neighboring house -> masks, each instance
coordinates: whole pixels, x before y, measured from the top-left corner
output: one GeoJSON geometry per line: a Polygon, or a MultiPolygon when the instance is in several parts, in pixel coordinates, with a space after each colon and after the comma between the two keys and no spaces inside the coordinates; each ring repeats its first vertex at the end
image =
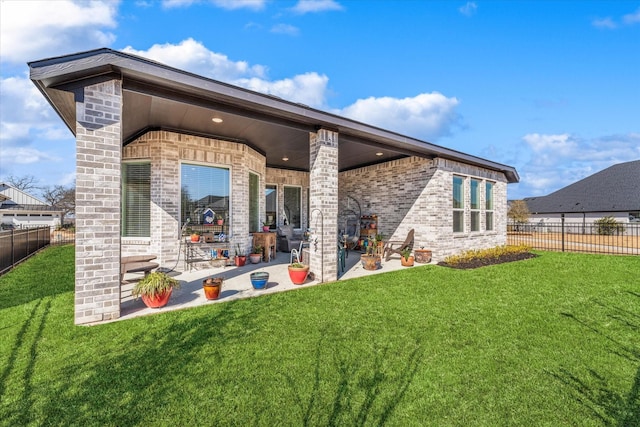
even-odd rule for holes
{"type": "Polygon", "coordinates": [[[530,223],[559,222],[563,214],[566,222],[589,224],[600,218],[611,216],[621,223],[640,222],[640,159],[615,165],[601,171],[545,196],[539,197],[530,197],[524,199],[531,214],[530,223]]]}
{"type": "Polygon", "coordinates": [[[0,182],[0,224],[8,225],[9,224],[17,228],[21,228],[41,226],[58,227],[61,223],[62,211],[6,183],[0,182]]]}
{"type": "Polygon", "coordinates": [[[363,215],[378,215],[378,231],[389,239],[404,240],[410,229],[415,229],[415,247],[431,248],[436,259],[467,249],[490,247],[506,243],[507,184],[520,180],[514,167],[469,155],[285,100],[205,78],[143,58],[107,49],[101,49],[29,63],[31,79],[76,137],[77,154],[76,189],[76,324],[117,318],[120,314],[119,257],[152,252],[165,268],[177,265],[181,252],[181,231],[197,222],[208,207],[224,218],[223,230],[232,248],[239,244],[245,251],[251,247],[253,232],[261,230],[262,222],[291,225],[300,232],[309,227],[317,244],[310,252],[309,263],[316,278],[324,282],[338,279],[336,242],[357,202],[363,215]]]}

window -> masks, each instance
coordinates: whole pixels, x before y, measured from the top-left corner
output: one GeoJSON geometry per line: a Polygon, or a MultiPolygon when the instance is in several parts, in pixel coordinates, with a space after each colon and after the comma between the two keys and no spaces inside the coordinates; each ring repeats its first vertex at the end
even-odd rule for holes
{"type": "Polygon", "coordinates": [[[301,187],[290,187],[284,186],[284,213],[286,217],[287,224],[291,225],[295,228],[301,228],[301,187]]]}
{"type": "Polygon", "coordinates": [[[261,225],[259,222],[259,176],[253,173],[249,173],[249,230],[252,232],[261,231],[261,225]]]}
{"type": "Polygon", "coordinates": [[[121,233],[123,237],[150,237],[150,163],[123,163],[122,168],[122,214],[121,233]]]}
{"type": "Polygon", "coordinates": [[[181,224],[185,225],[188,221],[191,226],[206,225],[206,217],[210,208],[216,219],[222,219],[224,224],[228,224],[230,218],[229,205],[229,183],[230,171],[226,168],[196,165],[192,164],[181,164],[181,224]]]}
{"type": "Polygon", "coordinates": [[[277,187],[274,185],[265,185],[265,199],[266,221],[272,230],[276,227],[277,219],[277,187]]]}
{"type": "Polygon", "coordinates": [[[463,178],[458,176],[454,176],[453,179],[453,232],[464,232],[464,191],[463,186],[464,182],[463,178]]]}
{"type": "Polygon", "coordinates": [[[485,207],[486,213],[485,222],[485,230],[490,231],[494,230],[493,212],[494,208],[493,191],[493,183],[489,182],[486,182],[485,191],[485,207]]]}
{"type": "Polygon", "coordinates": [[[470,184],[470,192],[471,224],[471,231],[480,231],[480,186],[481,182],[475,179],[471,179],[470,184]]]}

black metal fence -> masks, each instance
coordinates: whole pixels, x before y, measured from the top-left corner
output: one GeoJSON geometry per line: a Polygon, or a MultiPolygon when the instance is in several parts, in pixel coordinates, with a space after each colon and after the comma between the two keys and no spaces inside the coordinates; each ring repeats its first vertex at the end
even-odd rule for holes
{"type": "Polygon", "coordinates": [[[51,234],[50,227],[39,227],[0,231],[0,274],[9,270],[14,266],[42,248],[50,244],[51,234]]]}
{"type": "Polygon", "coordinates": [[[524,244],[539,250],[629,255],[640,255],[640,223],[620,223],[614,227],[597,224],[588,224],[568,222],[540,223],[509,223],[507,231],[507,244],[512,245],[524,244]]]}

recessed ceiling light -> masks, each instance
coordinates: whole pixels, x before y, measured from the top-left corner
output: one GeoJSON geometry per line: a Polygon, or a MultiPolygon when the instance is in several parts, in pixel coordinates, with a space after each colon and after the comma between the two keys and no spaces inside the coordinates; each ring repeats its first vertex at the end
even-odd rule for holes
{"type": "Polygon", "coordinates": [[[285,156],[285,157],[282,158],[283,161],[288,161],[289,159],[289,158],[285,156]]]}
{"type": "Polygon", "coordinates": [[[224,120],[218,117],[213,117],[212,120],[215,123],[222,123],[223,121],[224,120]]]}
{"type": "Polygon", "coordinates": [[[384,154],[381,152],[376,152],[375,155],[377,156],[381,156],[384,154]]]}

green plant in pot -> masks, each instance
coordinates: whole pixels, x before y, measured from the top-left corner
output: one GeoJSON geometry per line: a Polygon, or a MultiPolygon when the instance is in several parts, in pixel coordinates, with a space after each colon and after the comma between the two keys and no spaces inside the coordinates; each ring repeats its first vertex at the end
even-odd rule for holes
{"type": "Polygon", "coordinates": [[[375,238],[370,238],[367,243],[366,253],[361,255],[361,261],[362,267],[366,270],[376,270],[381,268],[381,258],[375,238]]]}
{"type": "Polygon", "coordinates": [[[180,282],[164,273],[160,272],[152,272],[136,283],[132,291],[132,296],[141,298],[146,305],[151,308],[159,308],[165,306],[168,302],[174,288],[176,289],[180,287],[180,282]]]}
{"type": "Polygon", "coordinates": [[[401,251],[401,265],[404,266],[413,266],[414,264],[414,256],[411,255],[412,250],[409,247],[405,248],[401,251]]]}
{"type": "Polygon", "coordinates": [[[261,245],[257,245],[252,248],[252,252],[249,256],[251,263],[256,264],[260,262],[262,258],[262,254],[263,248],[261,245]]]}
{"type": "Polygon", "coordinates": [[[235,252],[235,256],[234,261],[236,266],[240,267],[245,265],[246,261],[246,254],[245,252],[241,247],[239,243],[236,246],[235,252]]]}

